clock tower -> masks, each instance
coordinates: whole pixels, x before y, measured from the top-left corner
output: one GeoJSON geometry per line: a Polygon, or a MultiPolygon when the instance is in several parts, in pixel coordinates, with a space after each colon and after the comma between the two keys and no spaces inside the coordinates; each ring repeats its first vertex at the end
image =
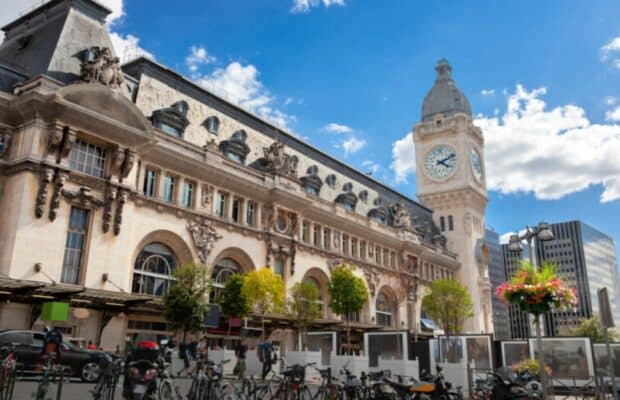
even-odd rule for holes
{"type": "Polygon", "coordinates": [[[470,103],[451,77],[451,65],[443,58],[435,68],[437,76],[433,86],[425,98],[422,107],[422,119],[413,128],[416,162],[417,195],[422,204],[432,209],[435,222],[447,239],[447,250],[456,253],[460,268],[456,275],[457,279],[468,288],[473,301],[474,317],[465,322],[465,330],[469,333],[492,332],[491,307],[491,293],[487,270],[488,250],[484,240],[485,232],[485,212],[487,201],[486,178],[484,162],[484,138],[481,130],[473,124],[470,103]]]}

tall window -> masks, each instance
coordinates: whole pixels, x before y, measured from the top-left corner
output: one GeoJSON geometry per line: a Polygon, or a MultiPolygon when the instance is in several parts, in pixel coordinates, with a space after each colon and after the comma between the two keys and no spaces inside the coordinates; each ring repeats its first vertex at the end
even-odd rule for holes
{"type": "Polygon", "coordinates": [[[255,224],[256,204],[248,201],[247,205],[246,216],[246,221],[247,225],[252,226],[256,225],[255,224]]]}
{"type": "Polygon", "coordinates": [[[386,249],[384,249],[383,252],[383,257],[382,262],[384,266],[388,266],[389,255],[389,251],[386,249]]]}
{"type": "Polygon", "coordinates": [[[71,207],[69,226],[66,240],[62,271],[61,282],[75,284],[79,283],[83,255],[84,245],[86,240],[89,212],[88,210],[76,207],[71,207]]]}
{"type": "Polygon", "coordinates": [[[211,301],[212,303],[217,300],[221,291],[224,287],[226,282],[230,276],[236,273],[240,273],[241,269],[239,265],[233,260],[229,258],[225,258],[217,262],[214,269],[212,276],[212,284],[211,301]]]}
{"type": "Polygon", "coordinates": [[[317,247],[319,246],[320,232],[320,226],[316,225],[314,225],[313,228],[312,238],[313,245],[317,247]]]}
{"type": "Polygon", "coordinates": [[[157,296],[163,296],[171,286],[174,281],[172,274],[177,265],[176,259],[170,248],[160,243],[151,243],[143,248],[135,261],[132,288],[132,292],[157,296]]]}
{"type": "Polygon", "coordinates": [[[376,264],[379,265],[381,264],[381,250],[379,246],[376,246],[375,249],[375,254],[376,264]]]}
{"type": "Polygon", "coordinates": [[[309,241],[308,235],[308,231],[309,227],[307,222],[303,220],[302,225],[302,240],[305,244],[306,243],[309,241]]]}
{"type": "Polygon", "coordinates": [[[360,322],[360,313],[358,312],[351,312],[349,313],[344,315],[344,320],[346,320],[352,322],[360,322]]]}
{"type": "Polygon", "coordinates": [[[352,238],[351,241],[351,253],[352,257],[357,257],[358,243],[357,239],[352,238]]]}
{"type": "Polygon", "coordinates": [[[274,273],[278,275],[283,276],[284,274],[284,260],[282,257],[278,257],[275,259],[274,268],[274,273]]]}
{"type": "Polygon", "coordinates": [[[445,230],[445,218],[446,217],[442,216],[440,218],[440,229],[443,233],[445,230]]]}
{"type": "Polygon", "coordinates": [[[237,198],[233,198],[232,209],[232,220],[235,222],[240,222],[240,221],[241,199],[237,198]]]}
{"type": "Polygon", "coordinates": [[[342,253],[345,254],[349,254],[349,237],[346,235],[342,235],[342,253]]]}
{"type": "Polygon", "coordinates": [[[164,181],[164,201],[165,201],[171,204],[174,200],[175,178],[171,176],[167,175],[166,174],[164,181]]]}
{"type": "Polygon", "coordinates": [[[104,172],[106,152],[103,148],[83,141],[78,139],[72,147],[69,158],[70,168],[76,171],[89,175],[97,177],[103,177],[104,172]]]}
{"type": "Polygon", "coordinates": [[[157,175],[155,171],[154,170],[146,169],[145,174],[143,189],[144,196],[145,195],[150,197],[154,197],[155,195],[156,179],[157,175]]]}
{"type": "Polygon", "coordinates": [[[360,258],[365,259],[366,257],[366,242],[362,241],[360,243],[360,258]]]}
{"type": "Polygon", "coordinates": [[[450,231],[452,231],[454,230],[454,226],[453,219],[452,215],[449,215],[448,218],[448,227],[450,231]]]}
{"type": "Polygon", "coordinates": [[[395,267],[396,262],[395,259],[395,254],[396,253],[392,252],[390,254],[390,266],[393,270],[395,267]]]}
{"type": "Polygon", "coordinates": [[[378,293],[376,301],[376,321],[377,325],[384,326],[392,326],[392,314],[387,297],[384,293],[378,293]]]}
{"type": "Polygon", "coordinates": [[[216,208],[216,215],[222,218],[225,216],[225,211],[227,199],[228,195],[224,193],[219,192],[217,197],[216,208]]]}
{"type": "Polygon", "coordinates": [[[324,303],[322,297],[322,292],[321,287],[316,279],[312,277],[307,277],[303,279],[303,282],[311,285],[315,286],[319,295],[318,299],[316,300],[315,301],[318,306],[319,310],[319,315],[323,316],[324,310],[324,303]]]}
{"type": "Polygon", "coordinates": [[[194,187],[193,183],[185,181],[183,185],[182,205],[187,208],[192,208],[193,198],[194,187]]]}
{"type": "Polygon", "coordinates": [[[331,247],[330,242],[331,237],[331,233],[329,229],[325,228],[323,228],[323,248],[328,249],[332,248],[331,247]]]}

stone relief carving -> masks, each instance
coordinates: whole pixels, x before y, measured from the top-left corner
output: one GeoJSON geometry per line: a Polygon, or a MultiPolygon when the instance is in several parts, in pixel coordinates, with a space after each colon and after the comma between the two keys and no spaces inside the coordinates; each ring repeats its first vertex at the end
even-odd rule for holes
{"type": "Polygon", "coordinates": [[[296,177],[297,175],[298,158],[284,153],[284,144],[278,140],[277,140],[268,147],[264,147],[263,149],[265,164],[265,168],[266,172],[274,174],[281,174],[287,176],[296,177]]]}
{"type": "Polygon", "coordinates": [[[68,176],[68,174],[64,172],[57,171],[54,178],[53,187],[54,190],[51,199],[50,203],[50,207],[48,215],[50,221],[54,221],[57,215],[57,211],[60,205],[60,196],[63,190],[64,185],[68,176]]]}
{"type": "Polygon", "coordinates": [[[68,156],[77,138],[75,131],[66,126],[62,127],[53,123],[49,129],[47,144],[48,151],[55,156],[57,162],[59,162],[61,158],[68,156]]]}
{"type": "Polygon", "coordinates": [[[371,296],[374,297],[376,292],[376,287],[378,286],[379,282],[379,277],[378,273],[368,268],[364,268],[364,274],[369,290],[371,296]]]}
{"type": "Polygon", "coordinates": [[[125,151],[125,155],[123,163],[121,167],[120,173],[120,177],[123,178],[127,178],[127,177],[133,168],[135,164],[136,160],[136,153],[135,151],[130,149],[126,149],[125,151]]]}
{"type": "Polygon", "coordinates": [[[418,263],[416,258],[411,256],[407,256],[403,263],[403,270],[408,273],[415,275],[417,275],[418,271],[418,263]]]}
{"type": "Polygon", "coordinates": [[[214,187],[210,185],[203,184],[202,187],[202,191],[201,202],[202,206],[206,208],[207,207],[211,204],[212,204],[214,192],[214,187]]]}
{"type": "Polygon", "coordinates": [[[35,205],[35,214],[36,218],[41,218],[44,213],[44,209],[47,197],[47,186],[53,180],[54,170],[51,168],[45,168],[41,170],[40,176],[39,187],[36,198],[35,205]]]}
{"type": "Polygon", "coordinates": [[[410,228],[410,215],[409,210],[405,208],[402,204],[396,203],[391,206],[392,219],[393,221],[393,226],[399,228],[410,228]]]}
{"type": "Polygon", "coordinates": [[[276,220],[276,209],[274,205],[272,204],[264,204],[263,207],[262,213],[263,221],[262,221],[264,226],[268,229],[270,229],[274,228],[276,220]]]}
{"type": "Polygon", "coordinates": [[[344,263],[344,260],[341,258],[332,258],[327,261],[327,265],[330,272],[344,263]]]}
{"type": "Polygon", "coordinates": [[[64,189],[60,193],[69,201],[73,201],[77,202],[83,206],[93,209],[97,209],[102,207],[105,203],[104,201],[93,196],[90,189],[86,187],[81,187],[76,191],[64,189]]]}
{"type": "Polygon", "coordinates": [[[86,55],[85,60],[81,65],[81,79],[86,82],[103,84],[112,88],[118,88],[124,81],[123,73],[120,68],[120,61],[118,57],[114,57],[111,49],[107,47],[94,46],[86,50],[86,55]]]}
{"type": "Polygon", "coordinates": [[[102,228],[104,233],[108,232],[110,228],[112,220],[112,205],[116,199],[117,191],[115,187],[107,186],[105,196],[105,201],[103,213],[103,223],[102,228]]]}
{"type": "Polygon", "coordinates": [[[76,136],[76,132],[68,127],[65,127],[63,135],[63,138],[61,150],[61,157],[67,157],[69,154],[77,138],[76,136]]]}
{"type": "Polygon", "coordinates": [[[120,189],[117,198],[117,206],[114,221],[114,226],[113,231],[115,236],[118,236],[120,232],[122,223],[122,219],[123,209],[128,199],[129,194],[127,190],[120,189]]]}
{"type": "Polygon", "coordinates": [[[187,227],[193,239],[195,245],[198,250],[198,257],[203,264],[206,264],[209,255],[216,241],[222,237],[218,235],[211,221],[203,218],[202,220],[190,221],[187,227]]]}

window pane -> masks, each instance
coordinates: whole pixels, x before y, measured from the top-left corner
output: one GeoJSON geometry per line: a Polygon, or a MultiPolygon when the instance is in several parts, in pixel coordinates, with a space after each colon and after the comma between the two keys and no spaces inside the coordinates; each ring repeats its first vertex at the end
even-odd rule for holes
{"type": "Polygon", "coordinates": [[[96,177],[103,177],[106,153],[104,149],[98,146],[90,144],[78,139],[72,147],[69,159],[70,168],[76,171],[96,177]]]}
{"type": "Polygon", "coordinates": [[[90,211],[76,207],[72,207],[70,215],[69,226],[67,234],[63,263],[61,277],[61,282],[77,284],[79,280],[83,249],[87,232],[88,212],[90,211]]]}

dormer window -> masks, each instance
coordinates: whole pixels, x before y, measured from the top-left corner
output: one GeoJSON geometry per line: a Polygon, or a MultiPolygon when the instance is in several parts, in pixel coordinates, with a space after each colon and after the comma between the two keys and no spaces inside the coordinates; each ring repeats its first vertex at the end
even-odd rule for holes
{"type": "Polygon", "coordinates": [[[351,192],[346,192],[348,193],[343,193],[338,196],[335,201],[336,203],[341,205],[346,209],[352,211],[354,211],[358,200],[357,196],[353,193],[351,192]]]}
{"type": "Polygon", "coordinates": [[[315,165],[311,165],[313,166],[308,167],[307,172],[308,175],[317,175],[318,173],[318,167],[315,165]]]}
{"type": "Polygon", "coordinates": [[[361,190],[358,196],[360,200],[364,203],[367,203],[368,199],[368,191],[366,190],[361,190]]]}
{"type": "Polygon", "coordinates": [[[336,183],[336,176],[333,174],[327,175],[326,182],[330,188],[334,188],[336,183]]]}
{"type": "Polygon", "coordinates": [[[349,182],[344,184],[342,190],[347,193],[352,192],[353,188],[353,187],[352,183],[349,182]]]}
{"type": "Polygon", "coordinates": [[[386,224],[387,220],[387,209],[383,207],[376,207],[368,212],[368,217],[382,224],[386,224]]]}
{"type": "Polygon", "coordinates": [[[219,129],[220,123],[219,119],[215,116],[210,116],[212,117],[207,118],[204,124],[209,132],[212,134],[217,135],[219,134],[219,129]]]}
{"type": "Polygon", "coordinates": [[[221,142],[219,146],[225,157],[230,160],[240,164],[245,164],[246,159],[247,155],[250,151],[249,147],[246,143],[247,137],[247,133],[243,130],[238,130],[232,135],[230,139],[221,142]]]}
{"type": "Polygon", "coordinates": [[[306,193],[318,196],[322,187],[323,183],[321,179],[318,175],[318,167],[315,165],[308,167],[306,176],[300,178],[303,186],[306,193]]]}
{"type": "Polygon", "coordinates": [[[187,118],[187,113],[189,109],[188,103],[184,101],[180,101],[167,108],[157,110],[153,112],[150,118],[154,126],[164,132],[172,136],[183,138],[185,128],[189,125],[189,121],[187,118]]]}

